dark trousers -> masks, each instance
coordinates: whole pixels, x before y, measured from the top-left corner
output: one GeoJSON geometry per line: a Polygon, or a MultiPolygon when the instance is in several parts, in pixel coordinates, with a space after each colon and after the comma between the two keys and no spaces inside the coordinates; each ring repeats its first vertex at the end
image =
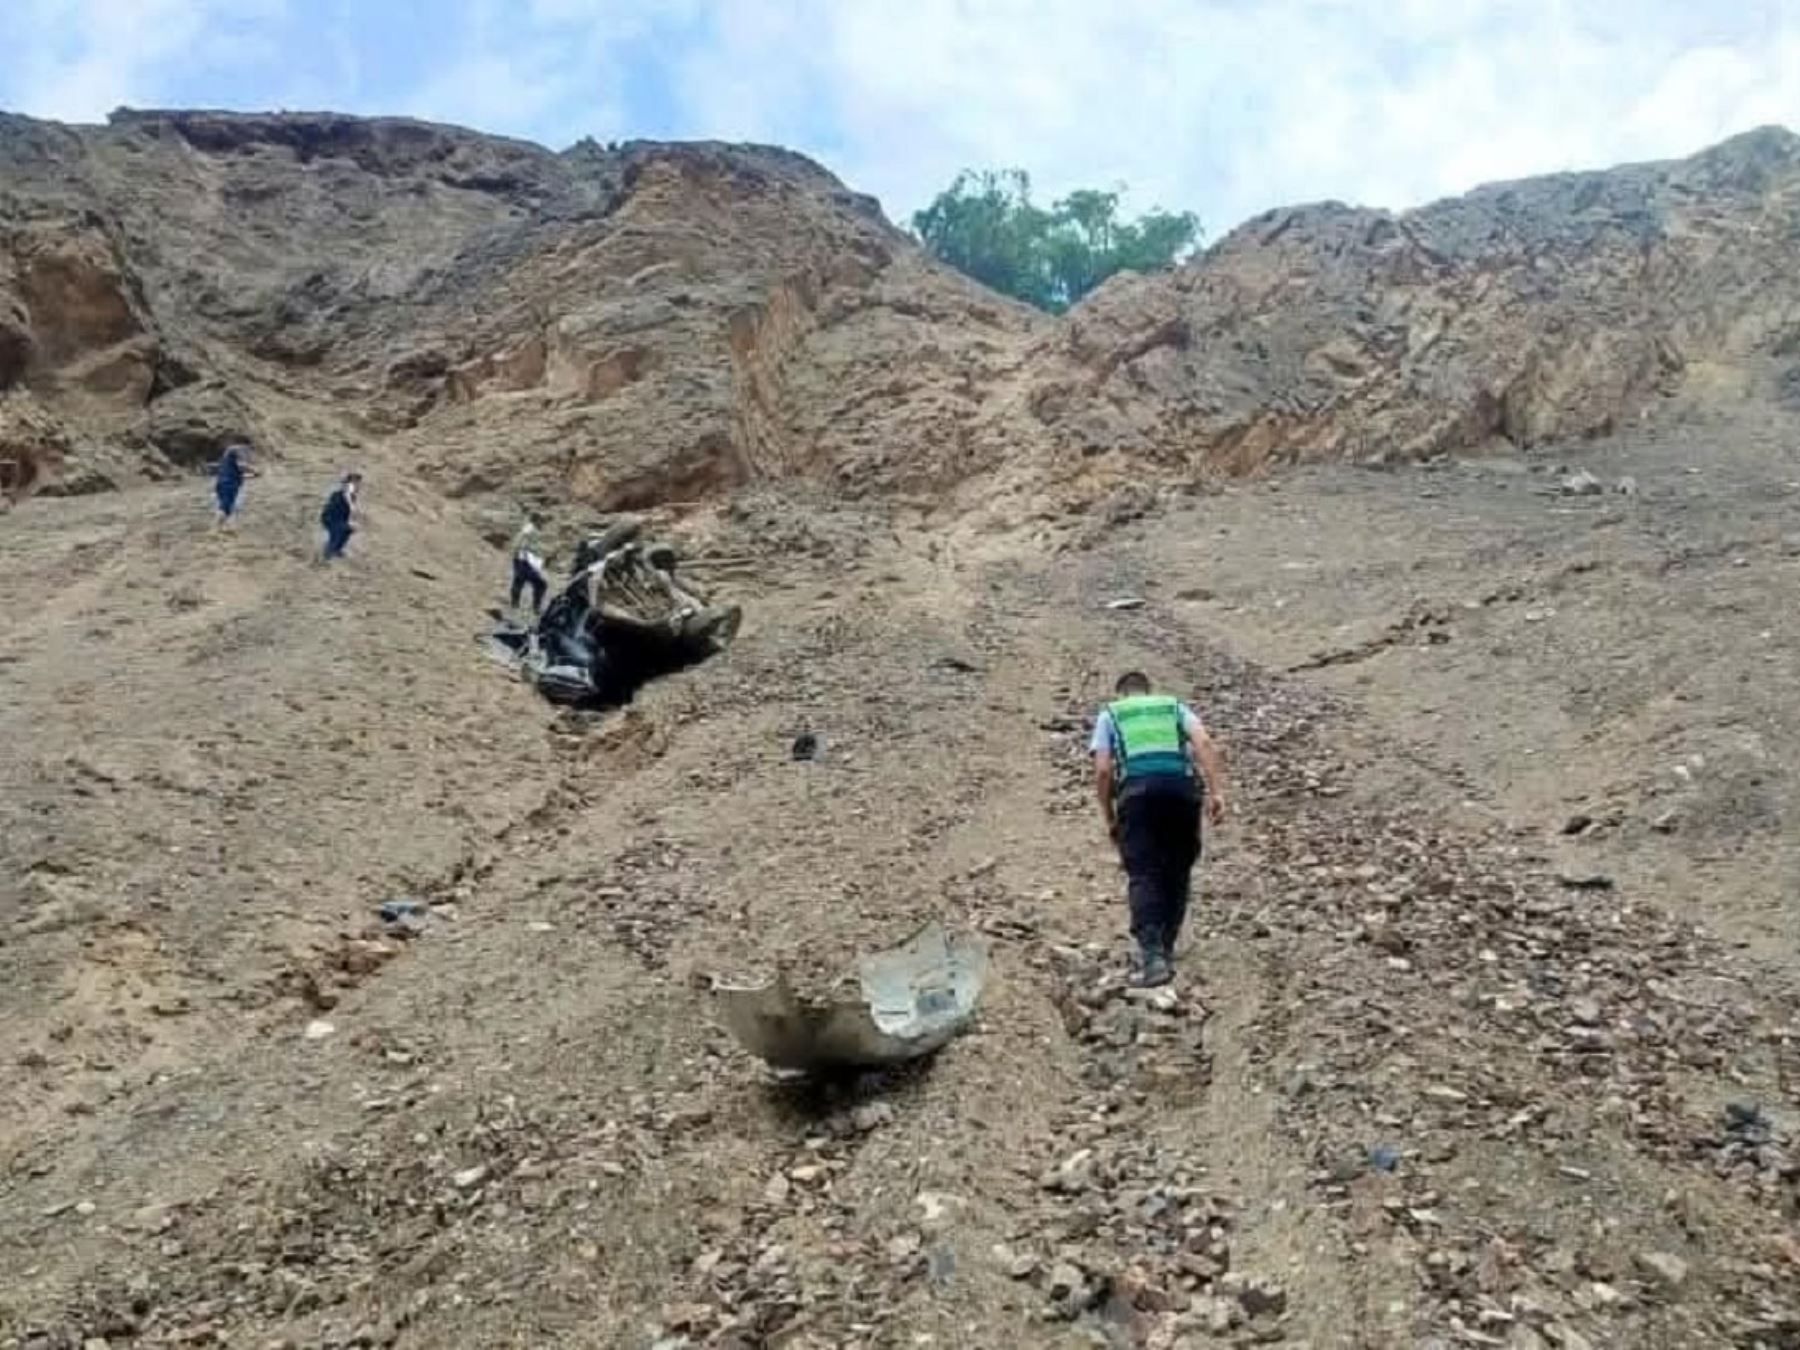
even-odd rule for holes
{"type": "Polygon", "coordinates": [[[229,518],[234,514],[242,486],[242,479],[220,476],[215,483],[215,492],[218,508],[222,517],[229,518]]]}
{"type": "Polygon", "coordinates": [[[1184,779],[1125,784],[1117,803],[1120,854],[1128,877],[1128,897],[1132,935],[1144,953],[1171,954],[1188,911],[1192,871],[1201,854],[1201,804],[1197,786],[1184,779]]]}
{"type": "Polygon", "coordinates": [[[541,612],[547,588],[547,580],[541,571],[524,558],[515,556],[513,560],[510,599],[511,606],[516,608],[525,589],[529,587],[533,594],[533,612],[541,612]]]}
{"type": "Polygon", "coordinates": [[[325,525],[326,537],[323,556],[327,559],[333,559],[341,556],[354,530],[352,525],[347,522],[330,522],[325,525]]]}

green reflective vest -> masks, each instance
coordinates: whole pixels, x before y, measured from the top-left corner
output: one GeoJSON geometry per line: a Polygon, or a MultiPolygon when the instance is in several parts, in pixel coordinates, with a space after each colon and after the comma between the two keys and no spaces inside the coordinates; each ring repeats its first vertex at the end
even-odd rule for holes
{"type": "Polygon", "coordinates": [[[1192,777],[1192,772],[1178,699],[1163,695],[1140,695],[1120,699],[1108,705],[1113,727],[1115,775],[1119,782],[1154,775],[1192,777]]]}

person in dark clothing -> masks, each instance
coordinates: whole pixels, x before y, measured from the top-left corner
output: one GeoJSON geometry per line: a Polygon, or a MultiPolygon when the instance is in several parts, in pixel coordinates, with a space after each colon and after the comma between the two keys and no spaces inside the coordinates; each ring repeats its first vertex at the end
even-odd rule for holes
{"type": "Polygon", "coordinates": [[[1192,708],[1170,696],[1154,694],[1147,676],[1135,671],[1122,676],[1116,685],[1117,698],[1099,713],[1089,747],[1094,759],[1096,790],[1104,820],[1127,875],[1131,933],[1138,947],[1137,983],[1147,986],[1166,984],[1173,976],[1173,952],[1189,906],[1192,870],[1202,852],[1202,816],[1215,825],[1226,817],[1226,789],[1223,755],[1192,708]]]}
{"type": "Polygon", "coordinates": [[[362,475],[352,471],[346,474],[326,500],[319,519],[326,533],[322,558],[327,561],[340,557],[355,529],[353,518],[362,475]]]}
{"type": "Polygon", "coordinates": [[[245,479],[250,472],[246,459],[248,447],[235,444],[225,448],[215,469],[215,495],[218,512],[218,523],[222,524],[230,520],[235,513],[238,501],[245,479]]]}

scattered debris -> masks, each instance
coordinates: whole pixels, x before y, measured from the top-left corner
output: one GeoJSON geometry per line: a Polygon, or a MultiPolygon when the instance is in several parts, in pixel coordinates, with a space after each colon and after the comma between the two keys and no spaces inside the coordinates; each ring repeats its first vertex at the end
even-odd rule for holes
{"type": "Polygon", "coordinates": [[[736,636],[743,616],[738,606],[713,606],[701,592],[676,579],[677,553],[670,544],[640,540],[642,524],[626,518],[584,542],[577,553],[577,573],[528,629],[502,624],[489,637],[489,654],[515,669],[552,701],[582,707],[613,707],[628,703],[646,681],[696,664],[726,649],[736,636]]]}
{"type": "Polygon", "coordinates": [[[1605,493],[1605,486],[1599,478],[1586,470],[1580,470],[1563,478],[1560,484],[1561,493],[1566,496],[1582,496],[1599,495],[1605,493]]]}
{"type": "Polygon", "coordinates": [[[1664,1252],[1651,1251],[1637,1253],[1635,1263],[1640,1272],[1656,1284],[1667,1290],[1677,1290],[1687,1282],[1689,1275],[1689,1264],[1680,1257],[1664,1252]]]}
{"type": "Polygon", "coordinates": [[[897,947],[869,954],[858,962],[859,996],[853,999],[805,997],[795,994],[783,972],[773,984],[757,987],[716,986],[715,993],[727,1025],[744,1047],[780,1069],[823,1071],[895,1064],[929,1054],[966,1029],[974,1014],[986,975],[986,949],[976,938],[948,934],[934,922],[897,947]]]}
{"type": "Polygon", "coordinates": [[[1402,1158],[1402,1150],[1395,1146],[1386,1144],[1379,1144],[1370,1148],[1368,1155],[1369,1166],[1380,1172],[1392,1172],[1397,1168],[1402,1158]]]}
{"type": "Polygon", "coordinates": [[[1571,890],[1612,890],[1615,884],[1614,880],[1610,875],[1599,873],[1577,873],[1565,872],[1559,874],[1557,878],[1558,884],[1571,890]]]}

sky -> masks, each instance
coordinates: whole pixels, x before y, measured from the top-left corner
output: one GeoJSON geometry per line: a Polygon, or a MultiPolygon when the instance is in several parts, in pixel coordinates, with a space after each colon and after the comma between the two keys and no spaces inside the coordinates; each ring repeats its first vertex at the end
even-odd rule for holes
{"type": "Polygon", "coordinates": [[[422,116],[563,147],[578,139],[704,138],[781,143],[814,156],[903,221],[965,167],[1024,168],[1045,200],[1075,187],[1127,187],[1130,206],[1197,210],[1211,238],[1268,207],[1327,198],[1399,209],[1502,178],[1685,154],[1771,121],[1800,130],[1800,0],[0,0],[0,109],[61,120],[100,121],[114,107],[282,108],[422,116]]]}

